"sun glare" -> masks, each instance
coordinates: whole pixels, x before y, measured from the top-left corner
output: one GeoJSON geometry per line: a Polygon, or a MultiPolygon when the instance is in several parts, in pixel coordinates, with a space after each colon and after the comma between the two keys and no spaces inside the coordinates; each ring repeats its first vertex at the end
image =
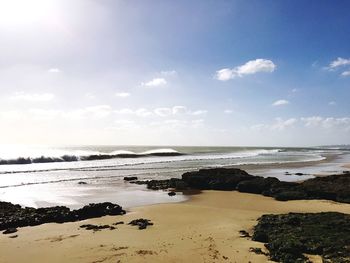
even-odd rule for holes
{"type": "Polygon", "coordinates": [[[15,26],[25,26],[29,25],[33,23],[44,22],[48,21],[55,11],[55,0],[0,0],[0,26],[12,27],[15,26]]]}

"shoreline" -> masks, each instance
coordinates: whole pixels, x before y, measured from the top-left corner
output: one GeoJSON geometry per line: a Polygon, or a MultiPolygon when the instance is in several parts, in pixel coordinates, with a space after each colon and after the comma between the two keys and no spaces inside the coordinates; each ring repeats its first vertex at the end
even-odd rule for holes
{"type": "Polygon", "coordinates": [[[2,250],[0,257],[0,262],[70,262],[74,263],[91,262],[206,262],[267,262],[266,256],[249,252],[250,247],[264,248],[263,244],[239,237],[239,230],[252,231],[252,227],[257,223],[257,218],[264,214],[275,214],[293,212],[311,212],[334,211],[350,214],[350,204],[345,204],[322,200],[309,200],[280,202],[269,197],[232,191],[227,192],[209,190],[193,196],[188,200],[179,203],[167,204],[157,204],[132,208],[124,216],[108,216],[70,223],[59,224],[51,223],[33,227],[18,228],[18,238],[10,238],[6,235],[0,235],[0,246],[2,250]],[[95,224],[102,225],[122,221],[126,223],[136,218],[148,218],[155,224],[143,231],[128,225],[118,225],[116,230],[103,230],[96,232],[85,230],[78,227],[83,224],[95,224]]]}

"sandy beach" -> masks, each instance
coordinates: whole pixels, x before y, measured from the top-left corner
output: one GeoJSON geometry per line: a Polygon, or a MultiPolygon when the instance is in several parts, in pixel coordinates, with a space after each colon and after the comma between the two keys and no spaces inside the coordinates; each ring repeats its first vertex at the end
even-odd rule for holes
{"type": "MultiPolygon", "coordinates": [[[[172,204],[162,204],[135,208],[131,210],[124,216],[110,216],[77,222],[60,224],[46,224],[41,226],[20,228],[17,234],[18,238],[11,238],[7,235],[0,235],[0,262],[6,263],[21,262],[88,262],[92,263],[103,262],[269,262],[264,255],[257,255],[249,251],[250,247],[264,247],[262,243],[254,242],[246,238],[239,237],[239,230],[246,230],[251,233],[252,228],[256,223],[256,219],[263,214],[272,213],[336,211],[350,214],[350,204],[341,204],[329,201],[311,200],[280,202],[268,197],[258,195],[235,192],[205,191],[198,195],[194,195],[189,201],[172,204]],[[118,225],[116,230],[103,230],[96,232],[79,228],[83,224],[111,224],[120,221],[128,222],[138,218],[148,218],[155,224],[144,230],[138,230],[135,226],[125,225],[118,225]]],[[[320,262],[317,257],[313,257],[313,262],[320,262]]]]}

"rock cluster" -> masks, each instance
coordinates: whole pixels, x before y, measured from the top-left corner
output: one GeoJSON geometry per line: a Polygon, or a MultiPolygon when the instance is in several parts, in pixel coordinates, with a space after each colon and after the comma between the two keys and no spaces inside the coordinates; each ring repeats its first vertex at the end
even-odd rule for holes
{"type": "Polygon", "coordinates": [[[33,226],[53,222],[60,223],[76,221],[99,217],[107,215],[122,215],[126,213],[119,205],[108,202],[87,205],[80,209],[75,210],[71,210],[67,207],[61,206],[42,208],[37,209],[28,207],[23,208],[19,205],[15,205],[7,202],[0,202],[0,230],[28,226],[33,226]]]}
{"type": "Polygon", "coordinates": [[[137,226],[139,230],[146,229],[148,225],[149,226],[153,225],[154,224],[150,221],[152,220],[147,219],[139,218],[141,219],[136,219],[131,221],[131,222],[128,223],[128,225],[137,226]]]}
{"type": "Polygon", "coordinates": [[[348,173],[341,174],[324,177],[317,177],[300,183],[292,182],[282,182],[275,178],[271,177],[265,178],[251,175],[242,170],[233,168],[228,169],[224,168],[215,168],[211,169],[202,169],[198,171],[188,172],[183,174],[181,179],[177,178],[173,178],[164,180],[132,181],[132,183],[141,184],[146,184],[148,189],[159,190],[171,189],[182,190],[188,189],[209,190],[222,190],[227,191],[236,190],[240,192],[259,194],[273,197],[278,200],[283,201],[290,200],[313,199],[323,199],[341,202],[350,203],[350,177],[348,173]]]}
{"type": "Polygon", "coordinates": [[[83,228],[87,230],[93,230],[95,233],[95,231],[99,231],[103,229],[107,229],[112,230],[116,229],[115,227],[107,225],[99,225],[87,224],[83,224],[85,225],[81,225],[80,228],[83,228]]]}
{"type": "Polygon", "coordinates": [[[265,243],[266,248],[268,249],[271,260],[285,263],[304,262],[309,262],[304,254],[320,255],[324,263],[333,262],[350,262],[350,215],[333,212],[326,212],[322,213],[293,213],[278,215],[264,215],[258,219],[258,223],[254,229],[253,240],[265,243]]]}

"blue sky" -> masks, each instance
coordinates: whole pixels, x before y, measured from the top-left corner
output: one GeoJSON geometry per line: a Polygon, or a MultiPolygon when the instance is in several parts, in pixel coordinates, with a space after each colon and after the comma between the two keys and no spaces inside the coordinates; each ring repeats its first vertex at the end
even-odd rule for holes
{"type": "Polygon", "coordinates": [[[346,1],[160,1],[64,0],[0,1],[0,90],[3,94],[0,98],[1,144],[125,144],[162,145],[253,145],[296,146],[350,143],[350,108],[347,101],[350,96],[350,18],[348,14],[350,3],[346,1]]]}

